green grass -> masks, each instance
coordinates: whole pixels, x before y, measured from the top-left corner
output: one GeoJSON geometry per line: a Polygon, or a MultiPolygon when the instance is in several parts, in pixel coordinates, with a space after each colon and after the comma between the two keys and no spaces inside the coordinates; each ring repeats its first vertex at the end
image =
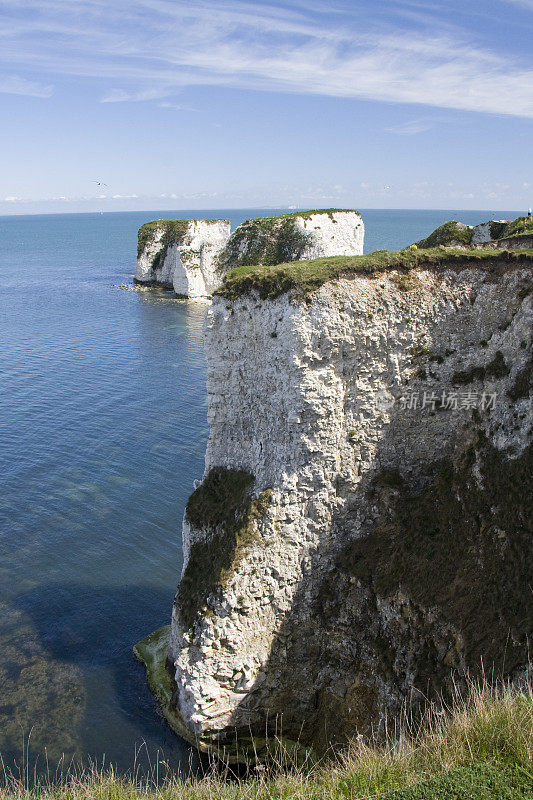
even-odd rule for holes
{"type": "Polygon", "coordinates": [[[273,744],[271,761],[252,768],[245,777],[229,779],[232,774],[220,764],[208,768],[205,775],[195,778],[178,778],[163,763],[158,766],[159,782],[154,774],[143,778],[137,773],[122,778],[110,769],[70,770],[59,783],[44,781],[35,789],[30,788],[31,775],[24,770],[17,776],[4,772],[4,784],[0,791],[0,800],[146,800],[528,800],[533,797],[533,702],[531,694],[514,691],[508,687],[497,689],[487,683],[471,686],[465,700],[457,696],[451,707],[431,709],[418,727],[406,716],[400,736],[379,744],[357,741],[344,753],[319,761],[294,759],[290,752],[273,744]]]}
{"type": "Polygon", "coordinates": [[[452,249],[434,248],[426,250],[379,251],[359,256],[340,256],[284,263],[271,266],[239,266],[226,274],[223,285],[214,293],[232,300],[256,290],[262,299],[274,298],[292,290],[304,296],[317,289],[327,282],[340,277],[354,277],[360,275],[370,275],[392,270],[407,272],[415,268],[441,270],[474,267],[497,271],[504,268],[533,263],[533,250],[516,250],[452,249]]]}
{"type": "MultiPolygon", "coordinates": [[[[493,238],[499,239],[523,235],[533,235],[533,217],[519,217],[513,221],[504,224],[497,231],[497,236],[493,238]]],[[[497,225],[500,223],[494,223],[497,225]]],[[[491,235],[492,233],[492,227],[491,229],[491,235]]]]}
{"type": "Polygon", "coordinates": [[[497,797],[501,800],[531,800],[533,783],[528,773],[518,768],[487,763],[481,763],[453,770],[409,788],[391,792],[383,796],[383,800],[473,800],[493,800],[497,797]]]}
{"type": "Polygon", "coordinates": [[[334,213],[354,213],[361,217],[359,212],[353,209],[346,209],[330,208],[328,209],[320,209],[304,211],[298,211],[277,216],[278,219],[299,217],[304,219],[308,219],[317,214],[327,214],[331,219],[334,213]]]}
{"type": "Polygon", "coordinates": [[[473,232],[472,228],[455,220],[444,223],[436,229],[426,238],[416,242],[417,247],[425,249],[436,247],[443,245],[445,246],[459,243],[465,246],[470,246],[472,240],[473,232]]]}

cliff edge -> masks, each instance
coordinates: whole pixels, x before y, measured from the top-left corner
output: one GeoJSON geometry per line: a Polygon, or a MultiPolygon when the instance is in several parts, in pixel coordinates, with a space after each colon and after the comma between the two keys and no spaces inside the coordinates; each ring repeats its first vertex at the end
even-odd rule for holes
{"type": "Polygon", "coordinates": [[[208,312],[206,327],[210,434],[204,478],[189,499],[183,525],[185,564],[172,615],[169,656],[173,693],[168,706],[179,719],[179,731],[205,750],[220,747],[272,729],[318,750],[378,731],[408,702],[415,707],[483,669],[518,680],[528,668],[533,612],[533,490],[532,409],[533,251],[438,251],[382,253],[350,259],[329,259],[258,270],[243,268],[230,274],[208,312]]]}

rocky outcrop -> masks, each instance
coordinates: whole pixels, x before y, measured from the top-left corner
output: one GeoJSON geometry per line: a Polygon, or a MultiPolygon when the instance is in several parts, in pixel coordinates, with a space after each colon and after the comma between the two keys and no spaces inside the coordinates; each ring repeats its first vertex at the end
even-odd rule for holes
{"type": "Polygon", "coordinates": [[[320,751],[357,735],[381,731],[386,717],[395,717],[405,701],[415,704],[451,690],[471,670],[517,677],[527,668],[533,615],[532,379],[533,259],[528,255],[475,252],[471,255],[444,257],[438,265],[419,257],[414,269],[405,271],[391,253],[389,268],[371,271],[367,256],[362,267],[304,294],[296,288],[269,296],[244,281],[213,300],[206,322],[210,435],[204,477],[190,498],[183,525],[185,564],[172,615],[169,660],[174,689],[167,708],[181,721],[176,729],[203,748],[230,745],[235,739],[275,729],[320,751]]]}
{"type": "Polygon", "coordinates": [[[139,229],[137,266],[134,279],[139,284],[158,285],[173,289],[177,295],[194,299],[208,299],[221,284],[225,273],[237,266],[261,264],[267,266],[291,261],[336,255],[357,255],[363,253],[364,225],[358,212],[330,210],[297,213],[249,220],[241,224],[230,237],[230,224],[228,220],[161,220],[147,223],[139,229]]]}
{"type": "Polygon", "coordinates": [[[456,221],[446,222],[435,230],[426,238],[415,243],[420,248],[430,248],[442,246],[453,247],[468,247],[472,246],[505,249],[515,249],[530,248],[533,235],[533,219],[525,217],[520,217],[513,221],[499,220],[493,220],[473,226],[456,221]]]}
{"type": "Polygon", "coordinates": [[[147,223],[139,229],[137,267],[135,273],[135,281],[139,283],[160,285],[173,289],[177,295],[195,299],[204,299],[210,297],[213,291],[220,285],[221,279],[218,268],[218,258],[226,245],[230,234],[230,221],[220,220],[161,220],[147,223]]]}
{"type": "Polygon", "coordinates": [[[225,270],[244,265],[274,265],[299,260],[314,259],[327,256],[342,256],[359,255],[363,253],[364,225],[359,213],[352,210],[339,210],[331,209],[296,213],[248,220],[240,225],[231,236],[222,258],[225,270]]]}

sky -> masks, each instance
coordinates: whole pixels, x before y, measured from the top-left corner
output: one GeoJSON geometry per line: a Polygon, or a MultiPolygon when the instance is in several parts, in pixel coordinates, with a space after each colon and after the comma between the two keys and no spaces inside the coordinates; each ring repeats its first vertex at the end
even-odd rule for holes
{"type": "Polygon", "coordinates": [[[234,0],[0,0],[0,150],[3,156],[0,177],[0,214],[113,210],[287,207],[525,209],[533,204],[533,0],[356,0],[261,2],[234,0]]]}

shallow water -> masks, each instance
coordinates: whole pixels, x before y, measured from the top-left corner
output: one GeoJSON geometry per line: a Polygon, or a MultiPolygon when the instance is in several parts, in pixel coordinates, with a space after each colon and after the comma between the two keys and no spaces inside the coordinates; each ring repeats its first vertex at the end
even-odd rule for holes
{"type": "MultiPolygon", "coordinates": [[[[138,226],[151,218],[229,216],[234,226],[246,218],[276,211],[245,210],[228,212],[146,212],[0,218],[1,343],[0,444],[0,686],[0,751],[7,762],[20,761],[23,740],[30,736],[30,763],[47,752],[50,763],[81,756],[114,762],[121,771],[130,769],[141,742],[140,764],[159,755],[174,767],[190,763],[190,748],[169,731],[150,698],[142,668],[131,655],[133,643],[169,620],[172,599],[181,567],[180,522],[194,479],[201,477],[207,435],[205,377],[201,330],[205,307],[162,298],[158,293],[119,290],[116,285],[132,279],[138,226]]],[[[365,250],[400,248],[425,235],[447,219],[458,218],[468,223],[518,215],[512,212],[388,211],[363,211],[366,227],[365,250]]]]}

